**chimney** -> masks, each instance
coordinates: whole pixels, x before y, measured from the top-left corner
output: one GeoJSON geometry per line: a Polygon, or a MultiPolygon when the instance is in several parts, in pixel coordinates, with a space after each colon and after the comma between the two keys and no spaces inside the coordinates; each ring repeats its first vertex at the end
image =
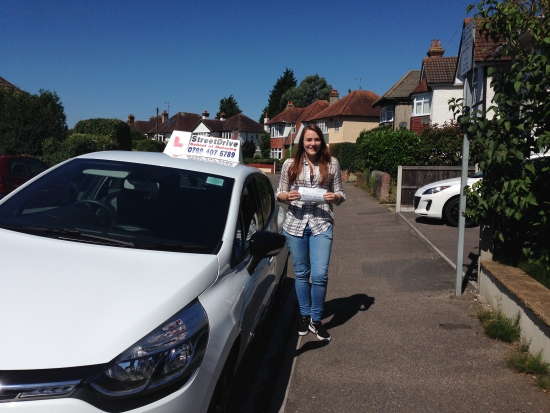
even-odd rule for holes
{"type": "Polygon", "coordinates": [[[210,114],[209,113],[206,109],[205,111],[203,111],[202,115],[202,119],[208,119],[210,114]]]}
{"type": "Polygon", "coordinates": [[[219,121],[220,120],[221,121],[225,121],[226,119],[226,117],[225,112],[221,112],[220,117],[219,121]]]}
{"type": "Polygon", "coordinates": [[[269,113],[265,112],[264,117],[264,124],[268,122],[269,120],[268,114],[269,113]]]}
{"type": "Polygon", "coordinates": [[[161,121],[163,123],[167,121],[168,119],[168,114],[167,110],[165,110],[162,112],[162,116],[161,121]]]}
{"type": "Polygon", "coordinates": [[[134,123],[135,122],[135,118],[133,114],[129,114],[127,121],[127,124],[130,125],[134,123]]]}
{"type": "Polygon", "coordinates": [[[338,91],[333,89],[330,94],[329,102],[329,106],[333,105],[334,103],[338,102],[339,98],[339,94],[338,91]]]}
{"type": "Polygon", "coordinates": [[[442,48],[440,40],[433,40],[432,39],[430,48],[427,53],[428,57],[432,58],[433,57],[442,57],[446,49],[442,48]]]}
{"type": "Polygon", "coordinates": [[[287,110],[289,108],[294,108],[294,105],[292,101],[288,101],[286,106],[287,110]]]}

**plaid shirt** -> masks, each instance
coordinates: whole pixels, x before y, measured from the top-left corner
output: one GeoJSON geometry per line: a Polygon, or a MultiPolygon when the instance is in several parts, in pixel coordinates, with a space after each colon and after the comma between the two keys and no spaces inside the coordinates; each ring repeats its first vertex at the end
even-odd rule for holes
{"type": "MultiPolygon", "coordinates": [[[[303,232],[307,224],[311,229],[313,234],[317,235],[327,230],[334,224],[333,205],[327,202],[321,203],[308,203],[298,200],[289,203],[288,212],[285,220],[283,224],[283,228],[288,234],[299,237],[303,237],[303,232]]],[[[339,163],[336,158],[332,157],[328,170],[329,174],[322,187],[319,184],[321,178],[318,163],[314,165],[313,180],[310,176],[310,165],[304,157],[302,170],[295,182],[291,185],[289,181],[288,170],[294,159],[287,159],[284,163],[281,172],[281,176],[276,195],[282,192],[288,192],[292,190],[297,190],[298,187],[319,188],[325,189],[329,192],[333,192],[341,197],[341,201],[337,205],[345,201],[345,194],[342,185],[341,171],[339,163]]]]}

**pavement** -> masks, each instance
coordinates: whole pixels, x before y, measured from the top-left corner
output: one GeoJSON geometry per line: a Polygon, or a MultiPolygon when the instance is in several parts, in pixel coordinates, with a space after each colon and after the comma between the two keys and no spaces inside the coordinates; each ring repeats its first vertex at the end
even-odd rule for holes
{"type": "MultiPolygon", "coordinates": [[[[532,377],[513,372],[506,365],[505,359],[512,351],[512,346],[488,339],[475,315],[481,305],[476,293],[477,243],[479,228],[465,229],[464,271],[469,281],[462,296],[455,297],[455,273],[457,229],[448,227],[439,222],[419,219],[412,213],[395,213],[353,184],[345,183],[347,201],[335,209],[334,241],[329,272],[329,282],[323,321],[333,338],[331,342],[319,342],[312,333],[300,338],[294,332],[287,341],[286,355],[277,360],[279,372],[269,413],[321,412],[550,412],[550,395],[536,387],[532,377]]],[[[296,308],[295,294],[290,294],[286,308],[296,308]]]]}

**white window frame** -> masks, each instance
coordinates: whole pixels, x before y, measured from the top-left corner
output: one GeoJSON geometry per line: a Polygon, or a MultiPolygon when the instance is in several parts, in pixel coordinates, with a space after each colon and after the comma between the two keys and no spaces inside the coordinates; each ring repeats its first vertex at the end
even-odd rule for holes
{"type": "Polygon", "coordinates": [[[380,123],[389,123],[394,121],[394,106],[386,106],[381,108],[380,113],[380,123]]]}
{"type": "Polygon", "coordinates": [[[280,149],[271,149],[270,151],[270,155],[272,159],[282,159],[282,152],[283,150],[279,148],[280,149]]]}
{"type": "Polygon", "coordinates": [[[335,120],[334,123],[334,132],[337,133],[340,131],[340,120],[335,120]]]}
{"type": "Polygon", "coordinates": [[[323,121],[319,121],[318,123],[317,121],[317,126],[320,128],[323,133],[328,133],[329,131],[328,132],[327,122],[323,121]]]}
{"type": "Polygon", "coordinates": [[[421,95],[417,95],[414,97],[413,108],[413,116],[422,116],[431,115],[432,102],[431,101],[431,95],[429,94],[423,94],[421,95]],[[419,104],[422,109],[422,111],[421,112],[417,111],[419,104]],[[425,111],[426,107],[425,109],[426,103],[428,106],[428,111],[425,111]]]}

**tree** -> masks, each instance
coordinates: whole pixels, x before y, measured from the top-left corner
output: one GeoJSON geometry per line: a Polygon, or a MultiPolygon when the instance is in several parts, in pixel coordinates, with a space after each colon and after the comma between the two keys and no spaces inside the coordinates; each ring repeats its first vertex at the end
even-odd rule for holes
{"type": "Polygon", "coordinates": [[[543,267],[550,273],[550,219],[549,198],[550,167],[547,162],[529,162],[530,154],[547,152],[550,147],[550,94],[547,89],[550,82],[550,4],[548,0],[481,0],[477,6],[475,19],[482,37],[500,46],[495,64],[487,72],[492,77],[491,86],[494,90],[493,105],[486,110],[464,115],[460,119],[461,126],[467,131],[470,142],[483,148],[479,165],[484,174],[483,180],[475,190],[469,190],[466,215],[494,228],[494,259],[504,259],[513,264],[524,262],[543,267]]]}
{"type": "Polygon", "coordinates": [[[282,76],[278,78],[278,79],[270,93],[267,106],[265,107],[260,119],[259,123],[263,124],[266,112],[270,118],[273,118],[284,110],[286,103],[282,98],[283,94],[288,90],[297,86],[297,82],[292,69],[286,68],[282,76]]]}
{"type": "MultiPolygon", "coordinates": [[[[462,153],[463,133],[459,125],[455,122],[451,122],[443,125],[431,125],[425,128],[420,135],[420,144],[418,158],[418,165],[439,166],[461,166],[462,153]]],[[[473,146],[470,150],[470,155],[469,164],[473,165],[478,161],[477,151],[473,146]]]]}
{"type": "Polygon", "coordinates": [[[0,87],[0,154],[11,155],[26,155],[39,156],[43,155],[43,147],[45,139],[52,138],[60,141],[66,138],[67,129],[64,109],[59,98],[55,92],[40,90],[38,96],[12,88],[0,87]]]}
{"type": "Polygon", "coordinates": [[[261,157],[265,159],[270,157],[270,145],[271,139],[269,134],[262,134],[259,141],[259,145],[261,152],[261,157]]]}
{"type": "Polygon", "coordinates": [[[222,113],[225,113],[225,119],[229,118],[242,112],[239,107],[237,102],[232,94],[227,98],[221,98],[220,103],[219,111],[216,115],[216,118],[219,119],[222,113]]]}
{"type": "Polygon", "coordinates": [[[256,150],[256,146],[253,141],[247,141],[243,143],[241,148],[243,153],[243,158],[253,158],[256,150]]]}
{"type": "Polygon", "coordinates": [[[118,149],[123,150],[132,150],[132,134],[129,125],[124,121],[117,119],[94,118],[80,121],[76,124],[73,131],[77,133],[96,135],[103,135],[108,137],[118,143],[118,149]]]}
{"type": "Polygon", "coordinates": [[[283,95],[281,101],[282,102],[292,101],[295,107],[299,107],[303,108],[306,107],[317,100],[328,100],[333,87],[327,83],[326,79],[316,74],[314,75],[308,76],[302,81],[298,87],[287,90],[283,95]]]}

